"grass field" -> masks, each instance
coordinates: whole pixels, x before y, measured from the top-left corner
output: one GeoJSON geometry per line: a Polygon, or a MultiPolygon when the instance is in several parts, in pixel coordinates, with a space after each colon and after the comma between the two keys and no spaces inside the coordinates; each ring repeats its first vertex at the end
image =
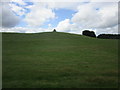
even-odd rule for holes
{"type": "Polygon", "coordinates": [[[113,88],[117,87],[118,79],[118,71],[117,67],[118,61],[118,40],[98,39],[85,36],[72,34],[56,32],[47,32],[45,33],[28,34],[6,33],[1,34],[3,35],[3,44],[2,42],[3,48],[3,53],[2,51],[3,57],[3,88],[98,88],[105,88],[110,87],[108,88],[113,88]]]}

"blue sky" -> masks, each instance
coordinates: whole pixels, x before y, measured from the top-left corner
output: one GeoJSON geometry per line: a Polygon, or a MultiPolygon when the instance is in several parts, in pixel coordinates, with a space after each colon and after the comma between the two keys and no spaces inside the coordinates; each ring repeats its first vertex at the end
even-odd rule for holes
{"type": "Polygon", "coordinates": [[[118,13],[117,9],[118,7],[116,2],[92,2],[92,0],[86,0],[82,2],[37,2],[33,2],[36,0],[28,0],[31,2],[26,2],[22,0],[10,0],[12,1],[8,3],[4,3],[2,6],[3,9],[2,14],[3,17],[2,22],[2,29],[3,31],[22,32],[28,33],[28,32],[32,33],[41,32],[45,32],[53,30],[55,28],[58,30],[56,31],[64,32],[80,34],[83,30],[87,29],[95,31],[97,34],[104,33],[118,33],[117,26],[118,28],[118,13]]]}
{"type": "Polygon", "coordinates": [[[62,9],[57,9],[59,10],[54,10],[54,11],[56,14],[56,18],[47,22],[46,21],[42,27],[44,28],[48,28],[48,24],[51,24],[54,29],[58,24],[59,22],[65,20],[67,18],[68,19],[72,18],[72,14],[74,14],[76,12],[72,10],[62,9]]]}

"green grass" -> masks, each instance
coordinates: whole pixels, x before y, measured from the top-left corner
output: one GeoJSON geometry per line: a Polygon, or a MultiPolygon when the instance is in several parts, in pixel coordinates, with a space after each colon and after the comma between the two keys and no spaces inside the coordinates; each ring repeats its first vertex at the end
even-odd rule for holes
{"type": "Polygon", "coordinates": [[[118,75],[117,62],[118,58],[118,40],[98,39],[85,36],[72,34],[56,32],[47,32],[45,33],[28,34],[8,33],[3,33],[2,39],[3,39],[3,72],[3,88],[98,88],[113,88],[117,87],[118,79],[117,75],[118,75]]]}

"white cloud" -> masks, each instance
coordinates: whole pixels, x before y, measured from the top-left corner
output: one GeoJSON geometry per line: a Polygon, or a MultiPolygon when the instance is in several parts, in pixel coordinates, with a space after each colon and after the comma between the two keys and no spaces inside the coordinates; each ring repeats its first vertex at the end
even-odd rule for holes
{"type": "Polygon", "coordinates": [[[63,0],[65,1],[57,0],[30,0],[31,2],[36,3],[40,3],[40,5],[44,7],[45,6],[49,7],[47,8],[56,9],[64,9],[75,10],[76,12],[77,7],[81,4],[85,4],[82,2],[87,2],[90,0],[74,0],[76,1],[72,0],[71,1],[69,0],[63,0]]]}
{"type": "Polygon", "coordinates": [[[10,0],[10,2],[15,2],[21,5],[26,5],[26,3],[22,0],[10,0]]]}
{"type": "Polygon", "coordinates": [[[1,9],[0,10],[1,13],[0,16],[1,17],[3,18],[0,18],[0,21],[2,21],[2,25],[0,27],[9,27],[7,28],[12,27],[13,27],[17,25],[20,21],[19,17],[18,17],[13,13],[8,4],[9,3],[2,3],[2,7],[1,5],[0,8],[3,8],[1,9]]]}
{"type": "Polygon", "coordinates": [[[77,13],[73,16],[72,20],[73,22],[78,24],[81,25],[83,26],[81,27],[92,28],[105,28],[113,26],[115,26],[117,23],[118,18],[117,17],[118,14],[116,13],[118,12],[117,9],[117,3],[111,6],[107,6],[106,8],[105,5],[102,9],[102,7],[96,7],[95,9],[94,4],[90,4],[92,3],[84,5],[79,6],[78,10],[79,9],[77,13]],[[96,10],[96,8],[99,8],[99,10],[96,10]]]}
{"type": "Polygon", "coordinates": [[[51,19],[55,18],[55,13],[51,10],[53,9],[51,9],[44,7],[41,6],[41,3],[37,3],[31,8],[31,12],[27,14],[24,20],[28,23],[29,26],[34,26],[32,27],[37,26],[41,26],[42,25],[47,21],[51,19]]]}
{"type": "Polygon", "coordinates": [[[73,15],[72,19],[71,19],[73,23],[75,23],[79,25],[81,25],[81,27],[87,28],[91,27],[92,29],[92,27],[96,25],[94,25],[96,20],[97,22],[99,18],[98,17],[97,11],[93,9],[95,8],[91,7],[91,5],[82,5],[77,8],[79,8],[78,12],[73,15]]]}
{"type": "Polygon", "coordinates": [[[66,19],[60,22],[59,23],[56,28],[57,31],[62,32],[67,32],[71,33],[82,34],[82,30],[81,26],[76,25],[78,24],[73,23],[72,24],[70,19],[66,19]]]}
{"type": "Polygon", "coordinates": [[[75,10],[76,12],[77,6],[81,4],[80,2],[77,3],[73,2],[75,3],[71,2],[46,2],[43,4],[46,4],[49,8],[56,9],[62,9],[75,10]]]}
{"type": "MultiPolygon", "coordinates": [[[[118,2],[120,0],[25,0],[27,1],[40,2],[89,2],[87,1],[91,2],[89,1],[96,2],[118,2]]],[[[4,0],[2,1],[6,1],[8,0],[4,0]]]]}
{"type": "Polygon", "coordinates": [[[80,27],[84,29],[85,28],[92,29],[96,30],[97,35],[99,32],[104,33],[105,33],[106,30],[106,33],[113,33],[113,32],[117,33],[116,30],[117,32],[117,28],[113,28],[118,24],[118,14],[117,3],[105,3],[105,5],[102,3],[103,4],[99,3],[89,3],[85,5],[80,5],[78,8],[78,12],[74,14],[71,20],[72,20],[72,22],[76,24],[82,26],[80,27]],[[96,10],[97,9],[99,10],[96,10]]]}
{"type": "Polygon", "coordinates": [[[96,29],[96,35],[103,34],[118,34],[119,33],[118,30],[118,25],[116,25],[116,26],[108,28],[101,29],[103,28],[96,29]]]}
{"type": "Polygon", "coordinates": [[[107,7],[102,8],[99,12],[100,16],[101,14],[100,19],[101,19],[98,24],[97,26],[96,24],[96,27],[101,28],[113,27],[117,25],[118,23],[118,15],[117,2],[115,7],[115,5],[114,5],[107,7]]]}
{"type": "Polygon", "coordinates": [[[71,27],[70,20],[68,19],[66,19],[60,22],[59,23],[56,28],[58,32],[59,31],[66,31],[70,30],[70,25],[71,27]]]}
{"type": "Polygon", "coordinates": [[[0,26],[0,32],[11,32],[24,33],[33,33],[46,32],[51,32],[51,30],[50,29],[38,28],[28,28],[20,27],[6,28],[1,28],[0,26]]]}
{"type": "Polygon", "coordinates": [[[77,13],[75,13],[71,19],[66,19],[60,22],[59,23],[56,28],[59,31],[65,32],[76,33],[82,34],[82,31],[85,30],[90,30],[94,31],[97,35],[103,33],[118,33],[118,27],[117,29],[118,25],[117,26],[118,22],[118,14],[117,3],[105,3],[101,2],[103,3],[88,3],[83,5],[79,5],[77,9],[78,10],[77,13]]]}
{"type": "MultiPolygon", "coordinates": [[[[26,2],[33,1],[33,2],[88,2],[88,1],[92,1],[92,2],[119,2],[119,0],[25,0],[26,2]]],[[[1,0],[2,2],[8,2],[12,0],[1,0]]],[[[13,0],[13,1],[15,1],[13,0]]],[[[16,1],[17,1],[17,0],[16,1]]],[[[19,0],[18,0],[19,1],[19,0]]]]}
{"type": "Polygon", "coordinates": [[[20,16],[25,15],[25,11],[24,8],[11,3],[9,4],[13,12],[14,12],[18,15],[20,16]]]}

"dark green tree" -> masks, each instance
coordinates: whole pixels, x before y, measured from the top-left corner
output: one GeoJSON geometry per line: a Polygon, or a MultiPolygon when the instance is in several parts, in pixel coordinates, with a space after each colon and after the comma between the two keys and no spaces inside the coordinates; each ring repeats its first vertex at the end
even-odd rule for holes
{"type": "Polygon", "coordinates": [[[83,35],[91,37],[96,37],[95,32],[93,31],[85,30],[82,32],[82,36],[83,35]]]}

